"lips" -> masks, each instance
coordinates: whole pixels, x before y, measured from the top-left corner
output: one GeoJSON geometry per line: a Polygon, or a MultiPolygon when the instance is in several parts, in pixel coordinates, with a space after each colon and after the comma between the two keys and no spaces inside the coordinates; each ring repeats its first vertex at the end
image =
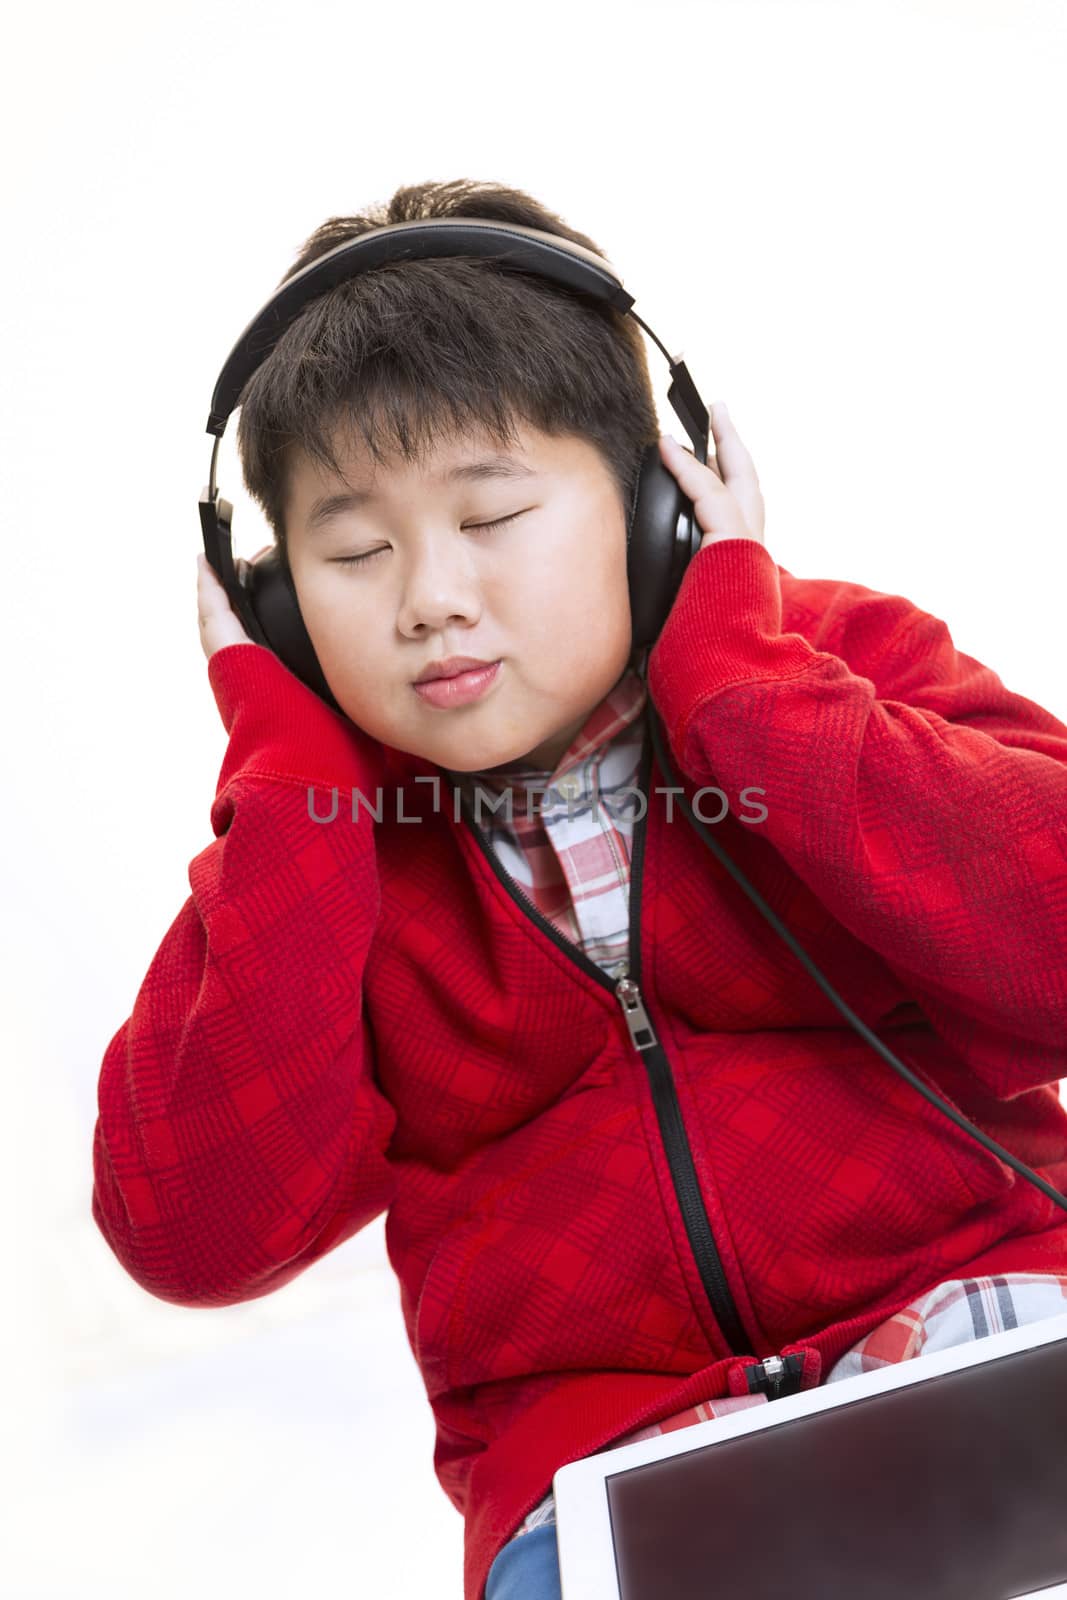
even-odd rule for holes
{"type": "Polygon", "coordinates": [[[480,664],[474,669],[459,672],[447,677],[440,676],[414,683],[413,688],[420,698],[432,705],[445,709],[462,706],[480,698],[496,680],[503,662],[499,661],[486,664],[480,664]]]}
{"type": "Polygon", "coordinates": [[[491,661],[463,656],[452,656],[435,663],[431,663],[425,666],[414,681],[417,684],[440,679],[454,677],[469,671],[485,669],[495,664],[491,661]]]}

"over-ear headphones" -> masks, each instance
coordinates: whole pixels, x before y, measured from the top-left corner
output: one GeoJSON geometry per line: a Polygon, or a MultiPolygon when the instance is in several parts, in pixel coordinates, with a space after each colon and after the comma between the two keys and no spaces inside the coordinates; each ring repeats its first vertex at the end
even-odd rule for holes
{"type": "MultiPolygon", "coordinates": [[[[710,415],[681,357],[671,357],[658,337],[632,308],[634,301],[609,262],[586,248],[543,230],[475,218],[446,218],[381,226],[339,245],[294,274],[267,301],[238,338],[215,383],[206,431],[214,437],[208,484],[199,501],[205,551],[250,639],[271,649],[295,675],[338,712],[303,620],[291,575],[276,546],[253,563],[235,564],[232,547],[232,504],[221,497],[215,483],[219,443],[248,378],[269,355],[298,314],[313,299],[347,279],[388,262],[456,256],[491,258],[504,268],[537,275],[635,318],[668,360],[672,381],[667,398],[691,441],[697,461],[707,463],[710,415]]],[[[657,440],[643,449],[627,519],[627,568],[634,648],[653,645],[667,619],[686,567],[699,548],[702,534],[691,503],[661,459],[657,440]]]]}

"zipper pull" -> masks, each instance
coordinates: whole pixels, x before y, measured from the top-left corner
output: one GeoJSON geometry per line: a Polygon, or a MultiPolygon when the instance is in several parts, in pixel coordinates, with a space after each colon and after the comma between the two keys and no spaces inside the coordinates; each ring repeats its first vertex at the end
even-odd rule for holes
{"type": "Polygon", "coordinates": [[[766,1387],[769,1399],[773,1400],[797,1393],[802,1387],[805,1358],[803,1354],[792,1353],[784,1359],[779,1356],[770,1356],[748,1368],[750,1393],[766,1387]]]}
{"type": "Polygon", "coordinates": [[[623,978],[617,983],[615,991],[623,1010],[633,1045],[639,1050],[645,1050],[658,1046],[658,1040],[648,1017],[637,985],[630,978],[623,978]]]}
{"type": "Polygon", "coordinates": [[[778,1397],[785,1369],[785,1362],[779,1356],[771,1356],[758,1363],[756,1370],[762,1370],[764,1377],[770,1386],[770,1398],[774,1399],[778,1397]]]}

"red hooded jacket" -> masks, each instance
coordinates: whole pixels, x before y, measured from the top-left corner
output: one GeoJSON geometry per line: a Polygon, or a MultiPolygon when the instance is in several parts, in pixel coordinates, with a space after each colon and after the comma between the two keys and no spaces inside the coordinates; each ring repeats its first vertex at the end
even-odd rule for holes
{"type": "MultiPolygon", "coordinates": [[[[92,1214],[120,1263],[150,1294],[187,1307],[229,1305],[273,1292],[388,1208],[386,1238],[408,1335],[436,1420],[435,1473],[465,1520],[464,1600],[480,1600],[491,1561],[564,1464],[700,1400],[748,1391],[764,1357],[795,1355],[803,1389],[875,1325],[941,1279],[1013,1271],[1067,1272],[1067,1212],[957,1126],[888,1065],[851,1026],[686,820],[646,740],[642,788],[649,801],[633,835],[630,970],[656,1041],[639,1049],[615,981],[537,913],[463,814],[435,764],[381,745],[324,704],[264,647],[237,643],[213,654],[207,671],[229,739],[210,816],[214,840],[189,863],[190,895],[168,931],[101,1065],[92,1214]]],[[[1059,1190],[1067,1189],[1067,1118],[1057,1087],[1067,1072],[1067,727],[954,646],[945,624],[902,597],[842,581],[794,578],[754,539],[706,544],[692,561],[648,664],[648,687],[686,797],[714,785],[731,803],[714,835],[851,1008],[924,1082],[1059,1190]],[[766,816],[755,824],[745,787],[758,787],[766,816]]]]}

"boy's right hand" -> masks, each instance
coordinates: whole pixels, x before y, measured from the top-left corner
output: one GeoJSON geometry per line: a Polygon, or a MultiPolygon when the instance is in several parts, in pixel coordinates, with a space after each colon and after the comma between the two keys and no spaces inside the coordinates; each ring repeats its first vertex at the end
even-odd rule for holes
{"type": "MultiPolygon", "coordinates": [[[[197,559],[198,572],[197,589],[200,640],[205,657],[209,660],[216,651],[234,643],[253,643],[233,609],[225,589],[208,561],[204,552],[198,552],[197,559]]],[[[253,562],[271,546],[267,545],[253,557],[253,562]]]]}

